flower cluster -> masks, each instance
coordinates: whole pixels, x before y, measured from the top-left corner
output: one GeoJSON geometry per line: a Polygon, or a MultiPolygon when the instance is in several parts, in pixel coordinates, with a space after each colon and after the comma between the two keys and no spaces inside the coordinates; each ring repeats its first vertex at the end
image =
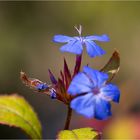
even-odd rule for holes
{"type": "Polygon", "coordinates": [[[107,119],[111,114],[111,103],[109,102],[113,101],[118,103],[119,101],[120,96],[120,92],[117,86],[113,84],[109,83],[112,78],[119,68],[118,65],[115,69],[110,66],[111,61],[115,58],[115,61],[118,60],[118,54],[119,53],[115,52],[106,67],[105,65],[106,70],[99,71],[92,68],[88,66],[84,66],[82,71],[80,71],[81,64],[82,58],[83,47],[86,47],[87,52],[90,57],[102,56],[105,52],[101,47],[96,44],[96,41],[106,42],[109,41],[109,37],[105,34],[100,36],[95,35],[87,36],[82,37],[82,28],[80,25],[79,29],[75,27],[79,34],[79,36],[69,37],[71,36],[59,35],[55,35],[53,39],[54,42],[59,43],[67,43],[59,49],[63,52],[67,52],[76,54],[76,57],[75,66],[72,74],[70,70],[69,69],[66,61],[64,58],[64,66],[63,70],[60,71],[60,76],[57,80],[51,71],[50,69],[49,72],[50,79],[52,83],[53,84],[49,85],[37,79],[28,78],[25,73],[21,72],[21,78],[24,83],[28,86],[34,89],[35,91],[47,94],[48,95],[53,99],[56,99],[61,101],[65,104],[69,106],[74,110],[79,113],[89,118],[93,118],[100,119],[100,120],[107,119]],[[109,76],[112,75],[112,77],[109,76]]]}

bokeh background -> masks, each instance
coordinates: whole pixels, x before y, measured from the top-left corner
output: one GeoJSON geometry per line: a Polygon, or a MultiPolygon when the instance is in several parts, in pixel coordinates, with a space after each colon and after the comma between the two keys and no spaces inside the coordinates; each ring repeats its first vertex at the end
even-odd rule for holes
{"type": "MultiPolygon", "coordinates": [[[[100,35],[105,33],[109,35],[111,39],[109,43],[99,43],[107,53],[105,56],[93,59],[89,58],[84,51],[84,57],[82,65],[89,63],[89,65],[99,70],[108,60],[115,48],[120,52],[121,62],[121,67],[119,72],[112,82],[117,84],[120,88],[121,92],[121,99],[119,104],[113,104],[112,107],[113,116],[109,119],[105,121],[98,121],[94,119],[87,119],[80,115],[74,112],[71,124],[71,129],[90,126],[100,131],[104,134],[104,138],[140,138],[140,121],[139,117],[140,107],[140,44],[140,2],[120,2],[112,2],[114,1],[106,2],[102,1],[98,2],[93,1],[89,2],[72,1],[70,2],[65,1],[61,2],[57,1],[35,2],[29,1],[31,2],[0,2],[0,94],[9,94],[16,93],[24,97],[33,107],[40,119],[43,127],[43,138],[55,138],[59,130],[63,129],[66,115],[66,108],[62,103],[49,99],[46,95],[34,93],[34,92],[23,85],[19,78],[19,72],[22,70],[32,77],[37,78],[50,84],[48,73],[48,67],[52,70],[57,77],[63,64],[64,56],[67,60],[71,69],[74,67],[74,54],[62,53],[58,50],[60,45],[52,42],[52,37],[56,34],[63,34],[73,36],[77,35],[73,25],[83,25],[83,35],[89,35],[96,34],[100,35]]],[[[7,126],[0,126],[0,138],[27,138],[22,131],[16,128],[12,128],[7,126]]]]}

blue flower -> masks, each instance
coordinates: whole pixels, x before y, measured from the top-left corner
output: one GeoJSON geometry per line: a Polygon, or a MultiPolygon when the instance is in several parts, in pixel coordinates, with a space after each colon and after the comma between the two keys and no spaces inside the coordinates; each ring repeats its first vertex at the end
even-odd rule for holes
{"type": "Polygon", "coordinates": [[[109,37],[106,35],[105,34],[100,36],[95,35],[83,37],[81,35],[81,30],[79,36],[69,37],[71,36],[59,35],[55,35],[53,39],[54,42],[59,43],[68,43],[64,45],[59,49],[63,52],[68,52],[72,53],[77,54],[77,55],[82,54],[83,48],[83,46],[86,46],[86,49],[89,56],[92,57],[100,56],[106,53],[105,52],[100,46],[99,46],[94,42],[97,41],[105,42],[109,41],[109,37]]]}
{"type": "Polygon", "coordinates": [[[91,68],[87,66],[85,66],[83,70],[83,72],[78,73],[73,79],[68,89],[68,93],[72,95],[79,95],[71,101],[71,108],[75,110],[77,112],[89,118],[94,118],[102,120],[107,119],[111,114],[111,106],[110,101],[119,102],[120,94],[118,87],[112,84],[106,84],[107,78],[108,80],[108,76],[106,73],[100,72],[91,68]]]}
{"type": "Polygon", "coordinates": [[[39,83],[36,87],[37,90],[40,91],[44,92],[45,91],[49,92],[49,94],[51,98],[52,99],[56,99],[57,98],[55,89],[51,87],[50,87],[45,83],[39,83]]]}
{"type": "Polygon", "coordinates": [[[53,88],[52,88],[48,91],[50,91],[50,95],[51,99],[56,99],[57,98],[56,94],[56,90],[53,88]]]}
{"type": "Polygon", "coordinates": [[[37,85],[36,88],[37,90],[41,91],[45,90],[49,88],[47,84],[45,83],[41,83],[37,85]]]}

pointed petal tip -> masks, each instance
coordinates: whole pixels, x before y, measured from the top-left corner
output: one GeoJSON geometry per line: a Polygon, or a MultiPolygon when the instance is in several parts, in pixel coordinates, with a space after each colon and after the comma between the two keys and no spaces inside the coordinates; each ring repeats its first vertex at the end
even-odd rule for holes
{"type": "Polygon", "coordinates": [[[27,77],[25,72],[21,71],[20,74],[20,78],[22,79],[26,77],[27,77]]]}
{"type": "Polygon", "coordinates": [[[106,41],[110,41],[110,38],[107,34],[106,37],[106,41]]]}
{"type": "Polygon", "coordinates": [[[25,75],[26,74],[21,68],[20,75],[25,75]]]}
{"type": "Polygon", "coordinates": [[[53,42],[58,43],[64,43],[69,42],[72,38],[72,37],[59,34],[55,35],[54,34],[53,41],[53,42]]]}
{"type": "Polygon", "coordinates": [[[76,55],[75,65],[73,75],[72,77],[74,77],[80,70],[82,58],[82,54],[80,55],[76,55]]]}
{"type": "Polygon", "coordinates": [[[50,79],[53,84],[57,84],[57,81],[50,69],[48,69],[50,79]]]}
{"type": "Polygon", "coordinates": [[[120,92],[119,95],[113,100],[115,103],[119,103],[120,101],[120,92]]]}
{"type": "Polygon", "coordinates": [[[118,57],[119,59],[120,55],[119,51],[115,48],[113,54],[114,57],[118,57]]]}

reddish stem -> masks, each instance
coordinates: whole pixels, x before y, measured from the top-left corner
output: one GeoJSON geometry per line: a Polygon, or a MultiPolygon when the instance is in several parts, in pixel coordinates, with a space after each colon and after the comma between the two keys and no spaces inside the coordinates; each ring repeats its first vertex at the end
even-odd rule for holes
{"type": "Polygon", "coordinates": [[[68,104],[68,109],[67,116],[65,124],[64,130],[69,130],[70,123],[72,115],[72,110],[68,104]]]}

